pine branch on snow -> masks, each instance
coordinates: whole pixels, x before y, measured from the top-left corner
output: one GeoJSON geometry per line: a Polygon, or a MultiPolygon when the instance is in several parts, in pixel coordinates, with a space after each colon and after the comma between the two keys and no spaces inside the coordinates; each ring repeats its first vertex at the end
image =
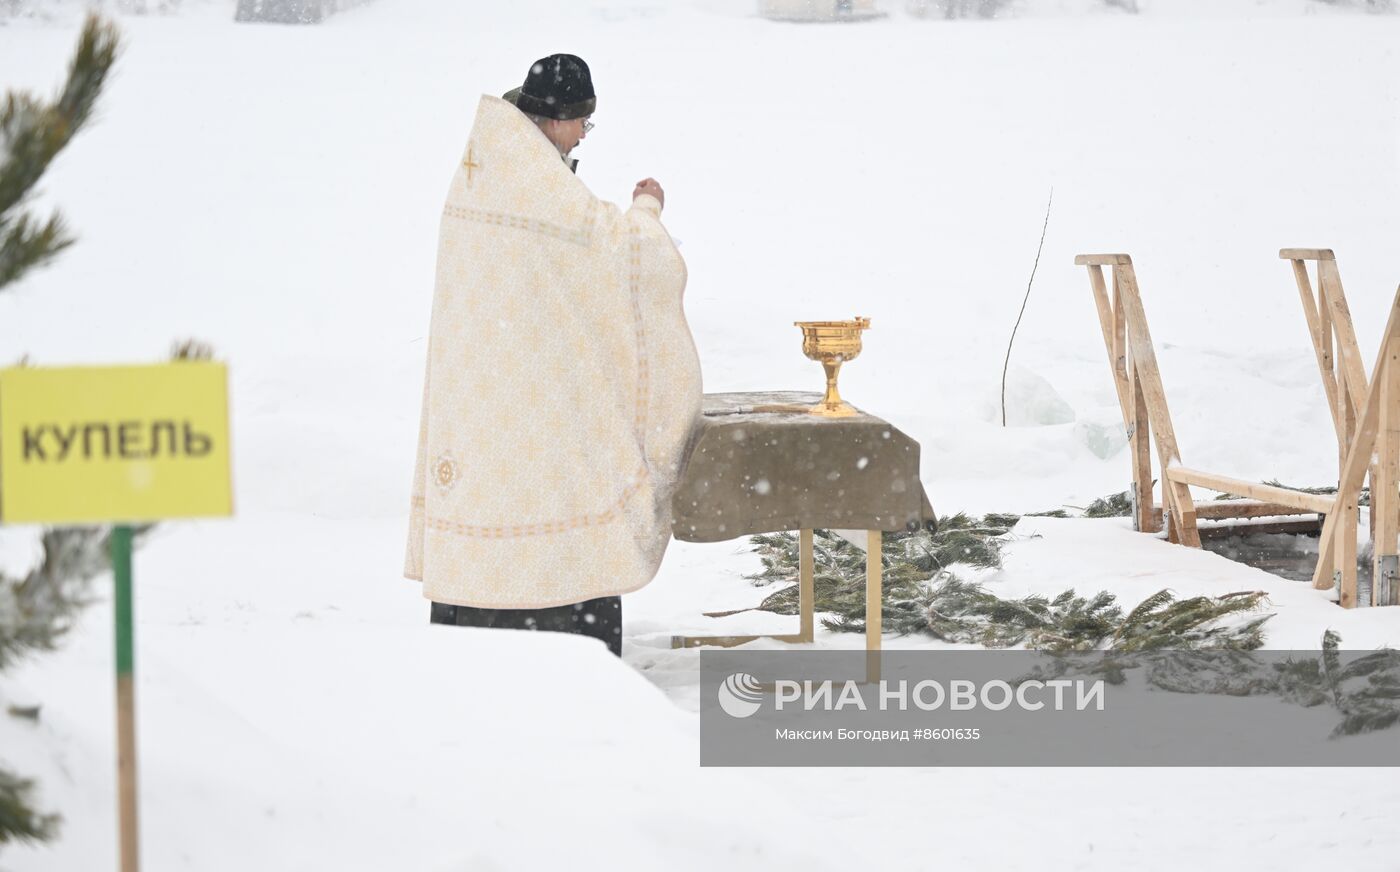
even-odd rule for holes
{"type": "MultiPolygon", "coordinates": [[[[924,612],[928,603],[927,580],[959,563],[978,568],[998,568],[1001,564],[1000,539],[1009,529],[959,513],[941,520],[938,532],[886,533],[882,543],[883,626],[902,635],[922,630],[927,621],[924,612]]],[[[828,530],[815,530],[814,535],[814,585],[817,610],[836,614],[825,622],[834,629],[864,631],[866,553],[828,530]]],[[[750,538],[764,565],[764,571],[748,577],[760,585],[784,580],[791,584],[765,598],[757,609],[790,615],[798,614],[798,537],[790,533],[758,535],[750,538]]]]}
{"type": "Polygon", "coordinates": [[[0,846],[9,842],[33,842],[47,840],[55,834],[59,822],[56,815],[38,815],[30,807],[33,782],[19,778],[0,767],[0,846]]]}
{"type": "MultiPolygon", "coordinates": [[[[1302,707],[1331,706],[1342,716],[1330,735],[1336,738],[1387,729],[1400,722],[1400,651],[1382,648],[1343,664],[1340,652],[1340,637],[1333,631],[1325,632],[1319,655],[1278,661],[1238,647],[1201,646],[1210,650],[1117,649],[1105,659],[1088,659],[1081,654],[1055,660],[1025,678],[1096,675],[1112,685],[1124,683],[1130,670],[1142,669],[1146,683],[1155,688],[1175,693],[1241,696],[1271,696],[1302,707]]],[[[1144,611],[1147,615],[1166,606],[1159,593],[1157,607],[1144,611]]]]}
{"type": "Polygon", "coordinates": [[[1084,511],[1084,517],[1091,518],[1128,517],[1132,515],[1132,504],[1130,491],[1124,491],[1119,493],[1094,500],[1084,511]]]}
{"type": "MultiPolygon", "coordinates": [[[[1178,600],[1168,591],[1161,591],[1134,607],[1125,617],[1114,595],[1103,591],[1086,598],[1068,589],[1052,599],[1039,595],[1005,600],[952,572],[960,564],[975,568],[999,568],[1003,540],[1020,516],[1003,514],[975,518],[961,513],[944,519],[937,532],[886,533],[882,545],[882,627],[901,635],[924,633],[944,640],[1000,648],[1023,645],[1046,651],[1084,651],[1102,648],[1131,651],[1165,648],[1250,650],[1262,646],[1265,615],[1242,621],[1222,621],[1234,615],[1257,610],[1265,599],[1262,591],[1178,600]]],[[[865,553],[829,531],[815,530],[813,536],[815,609],[825,614],[823,625],[834,631],[863,632],[865,628],[865,553]]],[[[749,578],[759,584],[787,583],[764,599],[757,608],[787,615],[798,614],[798,537],[790,532],[750,537],[765,569],[749,578]]],[[[1106,515],[1127,505],[1125,493],[1095,501],[1089,509],[1106,515]]]]}

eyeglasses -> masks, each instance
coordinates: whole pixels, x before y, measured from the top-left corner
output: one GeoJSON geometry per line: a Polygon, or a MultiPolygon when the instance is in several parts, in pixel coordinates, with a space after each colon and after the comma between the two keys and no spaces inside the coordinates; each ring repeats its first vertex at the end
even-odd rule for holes
{"type": "Polygon", "coordinates": [[[585,135],[589,133],[595,127],[594,123],[587,119],[583,119],[582,124],[582,130],[585,135]]]}

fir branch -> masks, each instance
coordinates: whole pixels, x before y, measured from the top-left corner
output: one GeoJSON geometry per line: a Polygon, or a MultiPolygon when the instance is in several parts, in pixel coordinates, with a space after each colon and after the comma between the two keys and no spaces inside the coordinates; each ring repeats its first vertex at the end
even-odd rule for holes
{"type": "Polygon", "coordinates": [[[33,811],[30,805],[34,785],[31,780],[22,779],[0,766],[0,845],[13,842],[37,842],[52,838],[56,833],[59,821],[58,815],[41,815],[33,811]]]}
{"type": "Polygon", "coordinates": [[[1174,599],[1168,590],[1162,590],[1148,597],[1132,610],[1124,620],[1114,635],[1114,642],[1118,641],[1124,633],[1133,632],[1143,627],[1152,613],[1164,607],[1174,599]]]}
{"type": "Polygon", "coordinates": [[[87,582],[108,567],[107,549],[108,531],[104,528],[61,528],[44,531],[41,541],[43,555],[39,564],[22,579],[0,576],[0,671],[30,653],[53,650],[75,621],[77,613],[87,602],[87,582]]]}
{"type": "Polygon", "coordinates": [[[60,128],[55,132],[60,138],[59,149],[90,119],[97,100],[119,53],[121,43],[119,33],[113,24],[106,22],[93,12],[88,14],[70,65],[67,80],[55,103],[60,128]]]}
{"type": "Polygon", "coordinates": [[[214,359],[214,349],[209,343],[193,338],[188,338],[173,343],[169,354],[171,362],[192,361],[208,361],[214,359]]]}
{"type": "Polygon", "coordinates": [[[1132,502],[1129,490],[1094,500],[1084,511],[1084,517],[1089,518],[1130,517],[1132,512],[1132,502]]]}
{"type": "Polygon", "coordinates": [[[74,239],[67,231],[62,218],[55,214],[41,225],[37,225],[33,216],[21,215],[7,228],[5,222],[0,222],[0,280],[0,288],[16,281],[27,271],[44,265],[74,243],[74,239]]]}
{"type": "MultiPolygon", "coordinates": [[[[1220,624],[1225,617],[1257,609],[1265,598],[1263,592],[1237,592],[1215,598],[1197,597],[1179,601],[1166,589],[1144,600],[1125,617],[1112,594],[1102,591],[1086,599],[1067,589],[1052,600],[1040,595],[1005,600],[952,572],[961,565],[983,568],[999,568],[1008,515],[978,518],[959,513],[944,519],[937,532],[886,533],[882,547],[882,626],[897,634],[923,633],[947,641],[998,648],[1022,645],[1049,651],[1084,651],[1102,647],[1131,651],[1172,647],[1246,650],[1261,647],[1267,615],[1241,623],[1220,624]]],[[[816,530],[813,537],[815,610],[824,614],[823,625],[836,632],[865,631],[865,553],[827,530],[816,530]]],[[[763,585],[783,583],[755,608],[787,615],[799,614],[799,538],[790,532],[751,537],[764,569],[748,578],[763,585]]],[[[745,610],[713,613],[715,617],[745,610]]]]}
{"type": "MultiPolygon", "coordinates": [[[[48,263],[74,241],[57,213],[44,220],[17,212],[55,158],[89,120],[121,46],[117,29],[94,14],[88,14],[63,87],[50,105],[28,95],[9,93],[0,105],[0,289],[18,280],[28,271],[48,263]]],[[[31,652],[52,650],[75,623],[78,610],[86,603],[88,581],[107,566],[108,530],[89,528],[48,529],[41,537],[42,559],[22,580],[0,575],[0,670],[31,652]]],[[[30,806],[33,783],[0,768],[0,844],[15,841],[41,841],[52,837],[59,823],[57,815],[36,813],[30,806]]]]}
{"type": "MultiPolygon", "coordinates": [[[[1281,662],[1259,658],[1250,652],[1238,648],[1190,653],[1153,651],[1144,655],[1126,654],[1113,659],[1111,668],[1121,675],[1127,669],[1145,667],[1145,678],[1152,687],[1173,692],[1249,696],[1269,695],[1303,707],[1331,706],[1343,716],[1330,734],[1335,738],[1391,728],[1400,722],[1400,651],[1385,648],[1362,656],[1343,665],[1336,633],[1326,632],[1319,655],[1281,662]]],[[[1055,662],[1050,670],[1060,675],[1082,672],[1104,672],[1105,665],[1082,660],[1055,662]]]]}
{"type": "MultiPolygon", "coordinates": [[[[1081,517],[1090,518],[1129,517],[1132,512],[1132,503],[1130,491],[1125,491],[1095,499],[1085,508],[1072,507],[1082,512],[1081,517]]],[[[986,515],[983,519],[985,523],[1004,527],[1008,530],[1024,517],[1042,517],[1067,518],[1075,517],[1063,509],[1054,509],[1021,515],[1005,513],[995,513],[986,515]]]]}
{"type": "Polygon", "coordinates": [[[116,28],[93,13],[86,19],[65,83],[53,102],[45,105],[29,95],[9,93],[0,107],[0,288],[17,280],[25,273],[52,260],[56,254],[73,243],[73,238],[65,232],[62,216],[55,214],[43,221],[27,214],[13,214],[31,193],[53,160],[92,117],[93,109],[119,52],[120,40],[116,28]]]}

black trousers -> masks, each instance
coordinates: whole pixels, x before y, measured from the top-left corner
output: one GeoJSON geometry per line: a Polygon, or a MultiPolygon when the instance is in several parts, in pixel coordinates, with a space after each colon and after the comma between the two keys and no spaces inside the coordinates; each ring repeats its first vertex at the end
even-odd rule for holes
{"type": "Polygon", "coordinates": [[[602,640],[616,656],[621,656],[622,640],[622,612],[620,595],[593,599],[569,605],[538,609],[495,609],[458,606],[435,602],[431,604],[430,623],[464,626],[576,633],[602,640]]]}

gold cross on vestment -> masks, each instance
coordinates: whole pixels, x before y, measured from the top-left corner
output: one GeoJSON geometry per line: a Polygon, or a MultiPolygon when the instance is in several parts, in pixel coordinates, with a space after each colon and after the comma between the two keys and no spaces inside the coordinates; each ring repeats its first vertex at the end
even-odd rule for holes
{"type": "Polygon", "coordinates": [[[472,148],[469,146],[467,159],[462,163],[467,172],[468,184],[471,185],[473,170],[482,166],[478,163],[474,162],[472,155],[472,148]]]}

